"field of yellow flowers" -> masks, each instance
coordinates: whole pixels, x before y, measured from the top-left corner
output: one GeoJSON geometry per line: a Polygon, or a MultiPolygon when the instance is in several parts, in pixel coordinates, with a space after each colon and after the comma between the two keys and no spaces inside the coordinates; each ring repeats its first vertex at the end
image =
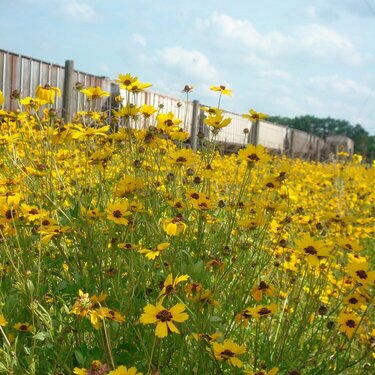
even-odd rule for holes
{"type": "MultiPolygon", "coordinates": [[[[373,268],[375,207],[375,169],[342,153],[334,163],[315,163],[272,156],[261,146],[246,145],[236,154],[221,156],[215,146],[215,135],[230,122],[219,108],[221,97],[232,92],[224,86],[212,87],[220,95],[218,108],[206,108],[206,124],[212,131],[212,140],[201,140],[202,148],[196,153],[183,145],[189,135],[180,128],[183,120],[150,105],[139,107],[131,103],[138,93],[150,86],[127,73],[119,76],[118,83],[127,93],[127,98],[117,98],[118,107],[110,117],[100,111],[102,97],[110,95],[99,88],[79,88],[89,104],[65,125],[52,106],[59,89],[47,86],[39,87],[34,98],[13,96],[20,109],[14,111],[0,110],[0,373],[13,374],[139,375],[196,374],[308,375],[373,373],[375,364],[373,305],[375,272],[373,268]]],[[[252,121],[265,116],[252,110],[245,117],[252,121]]],[[[185,86],[187,96],[193,88],[185,86]]]]}

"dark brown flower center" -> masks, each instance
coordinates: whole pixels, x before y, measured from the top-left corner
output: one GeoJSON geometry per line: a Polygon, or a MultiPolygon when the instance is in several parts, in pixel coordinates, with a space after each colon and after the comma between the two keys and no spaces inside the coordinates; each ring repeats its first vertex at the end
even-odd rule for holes
{"type": "Polygon", "coordinates": [[[38,210],[37,209],[33,209],[29,211],[29,214],[34,215],[38,214],[38,210]]]}
{"type": "Polygon", "coordinates": [[[161,310],[156,316],[157,319],[163,322],[170,321],[172,320],[172,314],[167,310],[161,310]]]}
{"type": "Polygon", "coordinates": [[[121,218],[122,216],[122,214],[120,210],[117,210],[113,211],[113,216],[116,218],[121,218]]]}
{"type": "Polygon", "coordinates": [[[351,304],[357,304],[359,301],[357,298],[353,297],[351,298],[350,298],[348,302],[351,304]]]}
{"type": "Polygon", "coordinates": [[[368,276],[367,275],[366,271],[362,270],[358,270],[360,271],[356,271],[356,275],[360,278],[363,279],[367,279],[368,276]]]}
{"type": "Polygon", "coordinates": [[[269,288],[269,286],[263,281],[261,281],[258,288],[260,290],[265,290],[269,288]]]}
{"type": "Polygon", "coordinates": [[[316,255],[318,253],[316,249],[312,246],[307,246],[309,247],[304,248],[305,253],[312,255],[316,255]]]}
{"type": "Polygon", "coordinates": [[[259,161],[260,159],[257,154],[254,153],[250,155],[249,154],[248,159],[254,161],[259,161]]]}
{"type": "Polygon", "coordinates": [[[346,326],[351,327],[349,328],[354,328],[356,325],[355,321],[351,319],[347,320],[349,321],[346,321],[346,326]]]}
{"type": "Polygon", "coordinates": [[[221,353],[222,358],[223,357],[234,357],[235,355],[236,354],[232,352],[228,349],[227,349],[225,350],[221,353]]]}
{"type": "Polygon", "coordinates": [[[258,314],[262,316],[262,315],[266,315],[271,313],[272,311],[265,307],[264,307],[258,311],[258,314]]]}
{"type": "Polygon", "coordinates": [[[167,285],[165,289],[165,293],[168,294],[170,294],[174,292],[174,288],[173,285],[167,285]]]}
{"type": "Polygon", "coordinates": [[[181,156],[177,158],[176,161],[177,162],[183,163],[187,161],[188,160],[184,157],[181,156]]]}
{"type": "Polygon", "coordinates": [[[24,324],[22,324],[19,328],[19,330],[23,331],[27,331],[28,330],[28,326],[24,324]]]}

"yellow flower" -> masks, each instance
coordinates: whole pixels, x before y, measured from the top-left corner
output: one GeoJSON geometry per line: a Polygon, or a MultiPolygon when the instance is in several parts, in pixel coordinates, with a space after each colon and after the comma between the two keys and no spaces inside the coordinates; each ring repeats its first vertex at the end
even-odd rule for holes
{"type": "Polygon", "coordinates": [[[369,265],[366,261],[365,263],[353,263],[348,266],[348,271],[351,276],[359,283],[363,285],[370,285],[374,286],[375,278],[375,270],[371,271],[369,271],[369,265]]]}
{"type": "Polygon", "coordinates": [[[52,87],[47,84],[48,85],[42,86],[38,86],[36,90],[36,97],[41,100],[49,104],[51,104],[55,103],[55,100],[56,94],[59,98],[61,95],[60,89],[57,87],[52,87]]]}
{"type": "Polygon", "coordinates": [[[183,275],[179,276],[177,275],[173,280],[173,276],[171,272],[162,284],[161,287],[162,288],[160,292],[158,297],[161,304],[165,297],[174,293],[175,293],[177,285],[180,283],[189,279],[189,275],[183,275]]]}
{"type": "Polygon", "coordinates": [[[177,236],[183,233],[187,227],[183,220],[182,216],[177,215],[177,216],[171,219],[166,219],[162,221],[163,230],[170,236],[177,236]]]}
{"type": "Polygon", "coordinates": [[[173,164],[179,166],[191,166],[197,163],[199,159],[197,155],[190,149],[181,149],[176,151],[168,153],[167,161],[168,163],[173,164]]]}
{"type": "Polygon", "coordinates": [[[132,214],[129,210],[129,204],[127,200],[126,200],[119,203],[109,203],[107,206],[106,210],[107,214],[107,218],[117,224],[126,225],[128,225],[129,221],[125,216],[128,216],[132,214]]]}
{"type": "Polygon", "coordinates": [[[225,87],[227,86],[221,85],[219,86],[211,86],[210,90],[213,91],[220,92],[221,95],[227,95],[231,96],[233,91],[225,87]]]}
{"type": "Polygon", "coordinates": [[[140,318],[140,322],[145,325],[150,324],[157,324],[155,332],[155,335],[160,338],[163,338],[167,336],[169,332],[173,332],[179,334],[179,331],[173,322],[178,322],[180,323],[186,321],[189,317],[185,310],[185,305],[179,303],[174,306],[168,310],[160,304],[154,305],[150,304],[144,307],[144,312],[140,318]]]}
{"type": "Polygon", "coordinates": [[[122,198],[131,193],[143,187],[144,186],[144,182],[142,179],[129,175],[128,176],[124,176],[119,182],[115,191],[115,196],[120,197],[122,198]]]}
{"type": "Polygon", "coordinates": [[[245,372],[243,372],[247,375],[275,375],[277,374],[279,369],[276,367],[275,367],[268,371],[264,370],[257,371],[245,370],[245,372]]]}
{"type": "Polygon", "coordinates": [[[73,374],[76,375],[86,375],[88,374],[88,370],[84,368],[80,368],[76,367],[73,370],[73,374]]]}
{"type": "Polygon", "coordinates": [[[328,257],[330,253],[331,248],[325,244],[322,240],[316,240],[311,238],[309,234],[306,234],[301,237],[295,241],[295,251],[306,259],[307,262],[314,267],[319,266],[320,260],[323,257],[328,257]]]}
{"type": "Polygon", "coordinates": [[[14,327],[17,330],[23,332],[27,332],[32,333],[34,330],[34,326],[29,323],[19,323],[21,322],[14,324],[13,328],[14,327]]]}
{"type": "Polygon", "coordinates": [[[223,113],[222,111],[216,111],[216,113],[212,115],[209,111],[209,117],[204,120],[204,124],[205,124],[217,130],[223,128],[227,126],[231,123],[232,119],[230,118],[224,118],[223,113]]]}
{"type": "Polygon", "coordinates": [[[140,107],[139,111],[143,116],[147,118],[153,115],[157,110],[154,106],[145,104],[140,107]]]}
{"type": "Polygon", "coordinates": [[[271,304],[269,305],[260,305],[253,308],[247,308],[247,312],[254,318],[257,320],[272,315],[276,313],[279,307],[275,304],[271,304]]]}
{"type": "Polygon", "coordinates": [[[147,88],[151,87],[152,85],[149,83],[141,83],[141,82],[137,80],[129,85],[126,89],[127,90],[134,93],[138,93],[143,91],[147,88]]]}
{"type": "Polygon", "coordinates": [[[0,314],[0,326],[4,326],[8,324],[6,323],[8,323],[4,317],[4,315],[2,314],[0,314]]]}
{"type": "Polygon", "coordinates": [[[79,125],[75,125],[73,129],[72,127],[71,134],[73,139],[84,140],[90,138],[94,136],[98,136],[107,137],[107,133],[110,128],[110,126],[109,125],[98,128],[89,127],[85,128],[84,127],[79,125]]]}
{"type": "Polygon", "coordinates": [[[363,332],[363,327],[361,326],[359,327],[360,322],[360,318],[356,313],[352,312],[348,313],[344,312],[341,312],[338,319],[339,325],[339,331],[344,334],[345,334],[350,340],[354,334],[363,332]]]}
{"type": "Polygon", "coordinates": [[[248,114],[242,114],[242,117],[247,119],[251,121],[251,122],[255,122],[259,120],[264,119],[268,117],[267,115],[263,113],[258,112],[254,111],[256,110],[250,109],[248,114]]]}
{"type": "Polygon", "coordinates": [[[273,295],[275,290],[274,287],[268,284],[263,281],[261,281],[260,284],[252,289],[251,292],[254,298],[257,302],[260,302],[262,299],[264,294],[268,294],[266,295],[271,296],[273,295]]]}
{"type": "Polygon", "coordinates": [[[99,99],[102,97],[107,97],[111,95],[108,92],[104,91],[103,91],[101,87],[97,86],[98,87],[89,87],[85,89],[80,90],[81,93],[85,94],[88,100],[94,100],[99,99]]]}
{"type": "Polygon", "coordinates": [[[116,369],[109,372],[108,375],[143,375],[143,373],[137,372],[137,371],[136,367],[132,367],[128,369],[127,367],[121,365],[116,369]]]}
{"type": "Polygon", "coordinates": [[[145,249],[145,248],[138,251],[139,253],[144,254],[145,254],[146,258],[150,260],[153,260],[158,256],[166,249],[168,248],[170,244],[168,243],[162,243],[153,248],[145,249]]]}
{"type": "Polygon", "coordinates": [[[215,358],[219,361],[228,362],[230,365],[241,368],[243,365],[242,361],[236,357],[242,354],[246,353],[246,348],[244,345],[240,345],[236,344],[233,340],[227,339],[223,343],[213,342],[212,345],[213,349],[215,358]]]}
{"type": "Polygon", "coordinates": [[[5,102],[5,99],[1,90],[0,91],[0,106],[4,104],[3,103],[5,102]]]}
{"type": "Polygon", "coordinates": [[[117,82],[119,84],[120,88],[125,89],[133,83],[137,81],[139,77],[133,76],[129,73],[124,74],[120,74],[118,75],[118,79],[114,81],[117,82]]]}
{"type": "Polygon", "coordinates": [[[246,148],[242,149],[238,152],[238,157],[240,160],[244,160],[248,162],[248,163],[252,165],[255,164],[262,164],[267,162],[271,159],[267,152],[265,148],[261,145],[259,145],[255,146],[250,144],[246,148]]]}

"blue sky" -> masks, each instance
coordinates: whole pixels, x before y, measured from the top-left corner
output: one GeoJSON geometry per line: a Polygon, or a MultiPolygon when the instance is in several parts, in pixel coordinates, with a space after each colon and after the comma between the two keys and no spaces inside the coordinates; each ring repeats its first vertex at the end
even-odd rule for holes
{"type": "Polygon", "coordinates": [[[116,79],[118,73],[130,72],[153,84],[153,91],[182,97],[181,90],[185,84],[193,84],[196,88],[190,97],[206,104],[215,104],[217,96],[209,90],[209,86],[223,84],[234,90],[234,97],[226,97],[221,107],[234,112],[245,113],[250,107],[268,114],[292,117],[306,114],[345,119],[353,124],[360,123],[371,135],[375,133],[375,0],[207,0],[203,1],[151,0],[0,0],[0,48],[63,65],[66,59],[74,59],[76,69],[116,79]]]}

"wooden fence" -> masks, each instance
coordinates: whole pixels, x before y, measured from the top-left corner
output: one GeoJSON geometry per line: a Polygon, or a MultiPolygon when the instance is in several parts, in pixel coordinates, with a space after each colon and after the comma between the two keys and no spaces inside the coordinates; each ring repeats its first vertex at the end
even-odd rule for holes
{"type": "MultiPolygon", "coordinates": [[[[37,86],[47,84],[53,87],[58,87],[63,94],[64,89],[65,71],[65,66],[54,64],[0,49],[0,89],[3,93],[5,100],[4,107],[11,110],[16,108],[15,100],[11,100],[11,95],[14,90],[18,90],[23,97],[34,96],[37,86]]],[[[97,76],[79,71],[75,70],[72,79],[74,84],[79,81],[85,86],[100,86],[105,90],[110,91],[110,78],[97,76]]],[[[72,90],[72,109],[73,113],[79,110],[78,94],[76,90],[72,90]]],[[[55,109],[62,112],[63,102],[61,97],[56,99],[55,109]]]]}
{"type": "MultiPolygon", "coordinates": [[[[119,94],[123,94],[116,84],[106,77],[101,77],[74,70],[74,61],[66,60],[65,66],[54,64],[6,51],[0,49],[0,88],[6,100],[2,107],[12,110],[16,108],[16,102],[10,98],[13,90],[18,90],[22,97],[33,96],[38,85],[47,85],[60,88],[63,95],[55,101],[55,109],[63,114],[64,118],[69,121],[73,113],[80,111],[86,102],[80,103],[83,98],[74,87],[78,81],[85,87],[94,86],[99,86],[104,90],[110,92],[111,96],[103,105],[103,110],[110,110],[115,107],[114,98],[119,94]]],[[[256,125],[252,124],[238,114],[226,111],[224,116],[233,119],[229,125],[221,130],[217,137],[217,141],[228,151],[233,151],[249,143],[261,144],[280,153],[285,153],[291,156],[319,160],[321,152],[325,145],[324,140],[320,138],[298,130],[290,129],[284,126],[263,121],[256,125]]],[[[198,101],[186,102],[178,98],[148,91],[139,93],[135,98],[135,105],[149,104],[157,107],[162,106],[162,113],[172,112],[178,117],[184,120],[182,124],[183,129],[191,134],[190,141],[192,148],[197,149],[197,135],[199,131],[204,132],[207,138],[211,137],[208,129],[203,124],[204,116],[198,101]]]]}

